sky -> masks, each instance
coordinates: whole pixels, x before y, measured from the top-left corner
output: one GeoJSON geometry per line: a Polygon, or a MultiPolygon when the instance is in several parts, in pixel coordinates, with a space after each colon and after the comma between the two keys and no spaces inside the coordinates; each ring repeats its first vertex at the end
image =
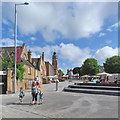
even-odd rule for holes
{"type": "MultiPolygon", "coordinates": [[[[58,69],[62,69],[66,74],[66,70],[76,67],[81,66],[85,60],[85,59],[90,58],[95,58],[98,62],[99,65],[103,65],[106,59],[115,55],[118,55],[118,2],[30,2],[29,6],[17,6],[17,45],[20,46],[24,43],[26,43],[27,51],[30,49],[32,53],[32,57],[40,57],[44,51],[45,55],[45,61],[52,63],[52,55],[55,50],[58,58],[58,69]]],[[[14,3],[8,2],[2,2],[2,35],[1,46],[14,46],[14,3]]]]}

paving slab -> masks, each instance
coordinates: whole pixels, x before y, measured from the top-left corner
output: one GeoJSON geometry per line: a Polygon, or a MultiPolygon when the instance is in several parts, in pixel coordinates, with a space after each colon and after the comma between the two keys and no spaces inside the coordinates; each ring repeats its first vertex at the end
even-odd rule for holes
{"type": "Polygon", "coordinates": [[[2,117],[5,118],[109,118],[117,118],[118,116],[118,96],[98,95],[91,94],[77,93],[66,92],[62,91],[64,87],[67,87],[68,85],[72,85],[75,83],[66,81],[64,82],[60,82],[58,91],[55,90],[55,83],[41,85],[41,89],[43,90],[44,94],[44,100],[42,105],[31,105],[31,98],[32,100],[31,93],[31,89],[25,90],[25,96],[23,102],[24,102],[23,105],[18,104],[18,93],[14,94],[7,95],[0,95],[1,96],[2,96],[2,117]]]}

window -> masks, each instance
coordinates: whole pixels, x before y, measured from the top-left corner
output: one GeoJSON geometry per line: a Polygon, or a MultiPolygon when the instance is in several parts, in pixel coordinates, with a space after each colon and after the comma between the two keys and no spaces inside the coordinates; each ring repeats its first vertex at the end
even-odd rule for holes
{"type": "Polygon", "coordinates": [[[26,61],[26,55],[24,53],[23,57],[26,61]]]}
{"type": "Polygon", "coordinates": [[[28,74],[31,74],[31,70],[29,66],[28,69],[28,74]]]}
{"type": "Polygon", "coordinates": [[[36,76],[38,76],[38,71],[36,69],[36,76]]]}

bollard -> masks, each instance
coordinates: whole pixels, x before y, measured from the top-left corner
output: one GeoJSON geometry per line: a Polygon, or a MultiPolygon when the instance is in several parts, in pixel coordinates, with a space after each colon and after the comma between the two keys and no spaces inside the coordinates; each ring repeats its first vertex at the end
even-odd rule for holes
{"type": "Polygon", "coordinates": [[[58,80],[56,80],[56,91],[58,91],[58,80]]]}

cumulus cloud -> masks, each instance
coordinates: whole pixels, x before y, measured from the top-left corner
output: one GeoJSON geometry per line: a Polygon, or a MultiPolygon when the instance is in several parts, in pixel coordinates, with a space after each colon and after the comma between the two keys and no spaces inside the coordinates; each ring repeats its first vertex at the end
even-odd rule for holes
{"type": "Polygon", "coordinates": [[[106,36],[104,35],[106,34],[101,32],[98,37],[99,37],[106,36]]]}
{"type": "Polygon", "coordinates": [[[37,39],[35,37],[31,37],[31,38],[29,39],[33,41],[37,39]]]}
{"type": "Polygon", "coordinates": [[[59,46],[55,45],[57,46],[51,46],[47,45],[44,47],[35,46],[33,47],[27,46],[27,49],[30,49],[32,52],[32,57],[37,57],[42,55],[42,52],[46,53],[45,54],[45,61],[50,61],[48,62],[52,63],[52,57],[53,51],[54,51],[58,52],[59,46]]]}
{"type": "MultiPolygon", "coordinates": [[[[14,46],[14,40],[9,38],[3,38],[5,39],[0,40],[0,47],[7,47],[14,46]]],[[[17,44],[18,46],[23,44],[23,41],[17,40],[17,44]]]]}
{"type": "Polygon", "coordinates": [[[110,26],[112,28],[117,28],[118,27],[118,23],[116,23],[110,26]]]}
{"type": "MultiPolygon", "coordinates": [[[[37,53],[42,54],[43,50],[45,53],[45,60],[48,61],[53,62],[51,61],[52,59],[52,55],[54,51],[55,50],[59,56],[58,55],[59,59],[62,59],[70,61],[70,62],[75,64],[76,65],[80,65],[78,66],[82,65],[82,62],[87,58],[91,57],[90,52],[91,52],[89,48],[80,49],[79,47],[74,45],[75,44],[66,44],[62,43],[58,46],[59,45],[54,46],[50,46],[48,45],[44,47],[40,47],[36,46],[32,47],[28,46],[27,48],[30,48],[32,52],[33,52],[37,53]]],[[[33,53],[33,57],[38,55],[34,54],[33,53]]]]}
{"type": "Polygon", "coordinates": [[[107,45],[108,44],[111,44],[112,42],[112,40],[106,40],[107,45]]]}
{"type": "Polygon", "coordinates": [[[5,25],[9,25],[10,23],[5,19],[2,20],[2,21],[5,25]]]}
{"type": "Polygon", "coordinates": [[[79,47],[74,45],[75,44],[67,44],[61,43],[60,46],[60,55],[62,59],[66,59],[75,64],[76,65],[80,65],[78,66],[82,65],[83,61],[88,58],[91,57],[90,52],[91,52],[89,48],[80,49],[79,47]]]}
{"type": "Polygon", "coordinates": [[[32,52],[32,58],[40,58],[40,55],[35,53],[36,52],[32,52]]]}
{"type": "Polygon", "coordinates": [[[115,23],[112,25],[108,27],[110,28],[106,28],[108,29],[106,30],[110,32],[118,28],[119,22],[115,23]]]}
{"type": "Polygon", "coordinates": [[[52,57],[54,50],[57,52],[58,60],[58,65],[59,63],[59,59],[60,61],[62,60],[66,60],[62,63],[60,64],[63,65],[58,67],[61,67],[65,72],[67,66],[65,65],[67,65],[65,61],[69,61],[67,62],[71,64],[71,66],[81,66],[85,60],[85,59],[90,58],[95,58],[97,60],[99,65],[101,65],[105,62],[106,58],[107,58],[111,57],[115,55],[118,55],[118,48],[111,48],[113,47],[106,46],[97,50],[93,54],[92,56],[91,52],[92,51],[88,48],[81,49],[80,47],[76,46],[75,45],[71,43],[72,44],[67,44],[61,43],[60,45],[52,46],[46,45],[48,46],[42,47],[38,47],[36,46],[32,47],[28,46],[28,48],[30,48],[32,52],[32,57],[38,57],[43,54],[41,53],[44,52],[45,52],[45,61],[50,61],[48,62],[52,63],[52,57]]]}
{"type": "MultiPolygon", "coordinates": [[[[45,3],[39,2],[41,3],[35,3],[33,2],[29,4],[31,5],[25,6],[18,6],[18,21],[19,31],[23,34],[33,34],[37,32],[41,32],[40,33],[46,41],[53,41],[59,38],[79,39],[80,38],[90,37],[91,35],[96,33],[100,31],[102,26],[103,26],[104,20],[108,16],[113,14],[117,14],[117,3],[106,3],[108,2],[100,3],[82,3],[84,2],[78,3],[59,2],[49,3],[45,3]]],[[[5,19],[9,19],[10,21],[14,22],[14,3],[3,3],[3,16],[5,19]]]]}
{"type": "Polygon", "coordinates": [[[107,31],[112,32],[112,29],[110,28],[108,28],[107,31]]]}
{"type": "Polygon", "coordinates": [[[118,55],[118,48],[113,49],[112,47],[106,46],[102,48],[97,50],[94,56],[98,61],[98,62],[102,64],[104,61],[105,63],[106,58],[113,57],[111,56],[118,55]]]}

